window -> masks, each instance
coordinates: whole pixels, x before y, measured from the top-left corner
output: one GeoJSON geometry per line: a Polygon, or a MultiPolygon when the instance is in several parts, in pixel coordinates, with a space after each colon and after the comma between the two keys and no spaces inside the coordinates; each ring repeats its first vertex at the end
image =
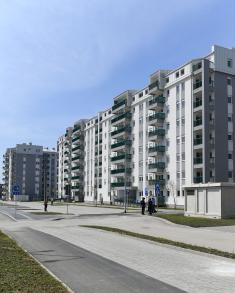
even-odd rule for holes
{"type": "Polygon", "coordinates": [[[146,89],[145,92],[145,94],[148,94],[148,89],[146,89]]]}
{"type": "Polygon", "coordinates": [[[176,94],[179,95],[179,85],[177,85],[176,88],[176,94]]]}
{"type": "Polygon", "coordinates": [[[170,94],[170,90],[167,90],[167,96],[168,98],[170,94]]]}
{"type": "Polygon", "coordinates": [[[143,110],[143,104],[140,104],[139,106],[139,110],[143,110]]]}
{"type": "Polygon", "coordinates": [[[232,140],[232,134],[228,134],[228,140],[232,140]]]}
{"type": "Polygon", "coordinates": [[[176,156],[176,160],[179,161],[180,161],[180,154],[177,154],[176,156]]]}
{"type": "Polygon", "coordinates": [[[232,117],[230,116],[228,116],[228,122],[232,122],[232,117]]]}
{"type": "Polygon", "coordinates": [[[180,125],[180,121],[179,118],[176,122],[176,125],[179,126],[180,125]]]}
{"type": "Polygon", "coordinates": [[[181,140],[183,144],[184,142],[185,144],[185,136],[182,136],[181,140]]]}
{"type": "Polygon", "coordinates": [[[232,97],[230,96],[228,96],[227,101],[228,99],[228,103],[232,103],[232,97]]]}
{"type": "Polygon", "coordinates": [[[139,98],[143,97],[143,92],[142,92],[140,93],[139,94],[139,98]]]}
{"type": "Polygon", "coordinates": [[[186,124],[185,123],[185,118],[183,116],[181,120],[182,125],[186,124]]]}
{"type": "Polygon", "coordinates": [[[233,173],[234,172],[230,171],[228,173],[228,178],[233,178],[233,173]]]}
{"type": "Polygon", "coordinates": [[[231,85],[231,78],[227,78],[227,85],[231,85]]]}
{"type": "Polygon", "coordinates": [[[184,75],[185,72],[184,69],[181,69],[180,74],[183,75],[184,75]]]}
{"type": "Polygon", "coordinates": [[[185,152],[182,152],[182,160],[185,160],[185,152]]]}
{"type": "Polygon", "coordinates": [[[233,63],[231,58],[228,58],[227,61],[227,66],[230,68],[232,68],[232,64],[233,66],[232,62],[233,63]]]}
{"type": "Polygon", "coordinates": [[[182,178],[185,178],[185,171],[182,171],[182,178]]]}
{"type": "Polygon", "coordinates": [[[180,191],[178,190],[177,192],[177,196],[180,196],[180,191]]]}
{"type": "Polygon", "coordinates": [[[169,83],[169,77],[166,78],[166,83],[169,83]]]}
{"type": "Polygon", "coordinates": [[[232,159],[232,153],[228,153],[228,159],[232,159]]]}
{"type": "Polygon", "coordinates": [[[176,72],[175,77],[178,78],[179,76],[179,72],[176,72]]]}

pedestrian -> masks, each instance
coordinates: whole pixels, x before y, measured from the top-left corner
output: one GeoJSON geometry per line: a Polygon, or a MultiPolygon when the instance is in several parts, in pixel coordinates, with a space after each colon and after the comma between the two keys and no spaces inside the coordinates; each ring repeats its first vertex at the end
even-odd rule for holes
{"type": "Polygon", "coordinates": [[[152,215],[153,211],[153,203],[151,198],[149,198],[148,205],[148,209],[149,215],[152,215]]]}
{"type": "Polygon", "coordinates": [[[47,205],[48,205],[47,201],[44,201],[44,211],[47,212],[47,205]]]}
{"type": "Polygon", "coordinates": [[[51,205],[53,205],[54,201],[52,197],[51,200],[51,205]]]}
{"type": "Polygon", "coordinates": [[[142,215],[146,214],[145,213],[145,209],[146,205],[145,198],[143,197],[140,203],[142,208],[142,215]]]}
{"type": "Polygon", "coordinates": [[[156,213],[156,208],[155,210],[156,205],[156,201],[154,196],[152,199],[153,207],[153,213],[156,213]]]}

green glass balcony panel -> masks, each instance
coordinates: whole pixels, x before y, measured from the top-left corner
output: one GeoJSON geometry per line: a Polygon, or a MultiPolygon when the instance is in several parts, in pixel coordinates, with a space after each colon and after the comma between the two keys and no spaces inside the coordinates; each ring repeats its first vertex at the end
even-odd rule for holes
{"type": "Polygon", "coordinates": [[[154,89],[154,88],[158,88],[159,84],[158,80],[152,83],[148,86],[149,90],[150,91],[154,89]]]}
{"type": "Polygon", "coordinates": [[[80,150],[81,148],[80,144],[79,146],[72,148],[72,151],[80,150]]]}
{"type": "Polygon", "coordinates": [[[131,145],[131,141],[129,140],[125,140],[118,142],[111,145],[111,149],[116,148],[122,146],[130,146],[131,145]]]}
{"type": "Polygon", "coordinates": [[[152,136],[158,135],[156,136],[164,136],[165,134],[165,129],[157,128],[159,129],[153,130],[155,131],[150,131],[149,134],[150,138],[152,136]]]}
{"type": "Polygon", "coordinates": [[[193,84],[193,88],[194,90],[199,88],[202,87],[202,81],[197,81],[197,82],[193,84]]]}
{"type": "Polygon", "coordinates": [[[81,156],[75,156],[77,157],[73,157],[72,160],[73,161],[80,159],[81,159],[81,156]]]}
{"type": "Polygon", "coordinates": [[[113,136],[120,133],[125,132],[130,132],[131,131],[131,127],[129,126],[124,126],[126,127],[122,127],[112,132],[111,131],[111,136],[113,136]]]}
{"type": "Polygon", "coordinates": [[[165,162],[157,162],[155,163],[150,163],[149,165],[149,169],[164,169],[165,167],[165,162]]]}
{"type": "Polygon", "coordinates": [[[203,181],[203,177],[201,176],[197,176],[195,177],[194,178],[194,183],[202,183],[203,181]]]}
{"type": "Polygon", "coordinates": [[[131,168],[126,168],[126,171],[125,168],[118,168],[120,169],[115,169],[111,170],[111,174],[116,174],[123,173],[127,172],[125,173],[131,173],[131,168]]]}
{"type": "Polygon", "coordinates": [[[76,142],[76,141],[80,140],[80,137],[76,137],[72,139],[72,142],[76,142]]]}
{"type": "Polygon", "coordinates": [[[131,158],[131,154],[121,154],[123,155],[114,156],[116,157],[111,157],[111,161],[115,161],[125,159],[130,160],[131,158]]]}
{"type": "Polygon", "coordinates": [[[198,119],[194,121],[194,127],[196,127],[202,125],[202,119],[198,119]]]}
{"type": "Polygon", "coordinates": [[[124,105],[126,105],[126,100],[123,100],[120,102],[115,103],[113,107],[112,106],[112,111],[113,111],[124,105]]]}
{"type": "Polygon", "coordinates": [[[75,170],[80,170],[82,168],[79,166],[75,166],[70,169],[72,170],[74,171],[75,170]]]}
{"type": "Polygon", "coordinates": [[[202,144],[202,138],[198,138],[194,139],[194,145],[198,145],[202,144]]]}
{"type": "Polygon", "coordinates": [[[66,174],[69,170],[68,169],[64,169],[64,171],[66,174]]]}
{"type": "Polygon", "coordinates": [[[127,118],[125,119],[130,119],[132,116],[130,112],[125,112],[127,113],[123,113],[118,115],[110,121],[112,122],[110,123],[114,123],[122,119],[127,118]]]}
{"type": "Polygon", "coordinates": [[[194,158],[194,164],[202,164],[203,162],[203,158],[201,157],[196,157],[198,158],[194,158]]]}
{"type": "MultiPolygon", "coordinates": [[[[123,181],[121,182],[113,182],[111,183],[111,187],[125,187],[125,182],[123,181]]],[[[131,186],[131,183],[130,182],[126,182],[126,186],[129,187],[131,186]]]]}
{"type": "Polygon", "coordinates": [[[162,104],[166,103],[165,102],[165,97],[163,96],[158,96],[156,97],[155,97],[151,100],[149,102],[149,106],[151,106],[157,103],[162,104]]]}
{"type": "Polygon", "coordinates": [[[194,105],[194,109],[195,108],[202,106],[202,100],[196,100],[193,105],[194,105]]]}
{"type": "Polygon", "coordinates": [[[193,65],[193,71],[194,71],[198,70],[202,68],[202,63],[200,62],[198,63],[193,65]]]}
{"type": "Polygon", "coordinates": [[[75,132],[80,130],[82,128],[80,126],[76,126],[74,127],[72,132],[75,132]]]}
{"type": "Polygon", "coordinates": [[[72,180],[76,180],[80,179],[80,176],[74,176],[73,175],[72,180]]]}
{"type": "Polygon", "coordinates": [[[159,120],[164,120],[165,118],[165,113],[163,112],[159,112],[154,114],[150,116],[149,117],[149,121],[152,121],[156,119],[159,120]]]}
{"type": "Polygon", "coordinates": [[[154,152],[165,152],[165,146],[163,145],[159,145],[154,147],[149,148],[149,153],[154,152]]]}

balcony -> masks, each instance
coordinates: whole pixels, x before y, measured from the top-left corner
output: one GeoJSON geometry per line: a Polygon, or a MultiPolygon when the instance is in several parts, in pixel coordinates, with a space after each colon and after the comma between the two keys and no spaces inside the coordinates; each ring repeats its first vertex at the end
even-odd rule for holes
{"type": "Polygon", "coordinates": [[[130,132],[131,131],[131,127],[129,126],[124,126],[126,127],[122,127],[116,130],[111,132],[111,136],[114,136],[120,133],[125,132],[130,132]]]}
{"type": "Polygon", "coordinates": [[[80,178],[80,176],[74,176],[70,179],[75,180],[79,180],[80,178]]]}
{"type": "Polygon", "coordinates": [[[193,65],[192,70],[193,68],[193,72],[198,70],[202,68],[202,63],[200,62],[198,63],[193,65]]]}
{"type": "Polygon", "coordinates": [[[162,129],[161,128],[151,131],[149,131],[149,135],[150,137],[153,136],[157,135],[158,136],[164,136],[165,134],[165,129],[162,129]]]}
{"type": "Polygon", "coordinates": [[[195,177],[194,178],[194,183],[202,183],[203,181],[203,177],[201,176],[197,176],[195,177]]]}
{"type": "Polygon", "coordinates": [[[68,169],[64,169],[64,172],[67,173],[68,173],[69,170],[68,169]]]}
{"type": "Polygon", "coordinates": [[[76,170],[80,170],[81,169],[80,166],[75,166],[71,168],[71,170],[76,171],[76,170]]]}
{"type": "Polygon", "coordinates": [[[78,185],[73,185],[75,186],[71,186],[71,189],[75,190],[73,189],[79,189],[81,187],[78,185]]]}
{"type": "Polygon", "coordinates": [[[195,128],[196,127],[202,125],[202,119],[198,119],[193,122],[195,128]]]}
{"type": "Polygon", "coordinates": [[[203,158],[201,157],[196,157],[198,158],[194,158],[194,164],[202,164],[203,162],[203,158]]]}
{"type": "Polygon", "coordinates": [[[148,120],[151,121],[156,120],[154,119],[164,120],[165,118],[165,113],[163,112],[159,112],[157,113],[156,113],[148,117],[148,120]]]}
{"type": "Polygon", "coordinates": [[[115,103],[113,107],[112,106],[112,111],[114,111],[121,107],[121,106],[126,105],[126,100],[123,100],[123,101],[115,103]]]}
{"type": "Polygon", "coordinates": [[[73,133],[78,131],[82,128],[79,126],[74,126],[72,133],[73,131],[73,133]]]}
{"type": "Polygon", "coordinates": [[[148,153],[157,152],[165,152],[165,146],[163,145],[156,145],[158,146],[150,147],[148,151],[150,152],[148,153]]]}
{"type": "Polygon", "coordinates": [[[197,82],[193,84],[193,89],[195,90],[201,87],[202,87],[202,81],[197,81],[197,82]]]}
{"type": "Polygon", "coordinates": [[[111,157],[111,161],[116,161],[126,159],[130,160],[131,158],[131,154],[121,154],[123,155],[114,156],[116,157],[111,157]]]}
{"type": "MultiPolygon", "coordinates": [[[[111,183],[111,187],[125,187],[125,182],[123,181],[119,181],[121,182],[113,182],[111,183]]],[[[130,187],[131,185],[131,183],[130,182],[126,182],[126,187],[130,187]]]]}
{"type": "Polygon", "coordinates": [[[76,137],[72,139],[72,142],[76,142],[76,141],[80,140],[80,137],[76,137]]]}
{"type": "Polygon", "coordinates": [[[125,112],[127,113],[120,114],[116,117],[112,119],[111,118],[111,123],[114,123],[125,118],[128,119],[130,119],[132,116],[130,112],[125,112]]]}
{"type": "Polygon", "coordinates": [[[111,149],[112,149],[122,146],[127,146],[131,145],[131,141],[129,140],[122,140],[124,141],[120,141],[116,143],[112,144],[111,145],[111,149]]]}
{"type": "Polygon", "coordinates": [[[196,108],[202,106],[202,100],[196,100],[193,104],[194,108],[196,108]]]}
{"type": "Polygon", "coordinates": [[[81,159],[81,156],[75,156],[77,157],[73,157],[72,160],[73,161],[75,161],[81,159]]]}
{"type": "Polygon", "coordinates": [[[165,184],[165,179],[154,179],[156,180],[152,179],[149,179],[148,181],[149,185],[153,185],[158,184],[162,186],[166,185],[165,184]]]}
{"type": "Polygon", "coordinates": [[[155,90],[158,90],[159,88],[159,84],[158,80],[152,83],[148,86],[149,92],[151,92],[155,90]]]}
{"type": "Polygon", "coordinates": [[[194,145],[201,145],[202,143],[202,137],[194,139],[194,145]]]}
{"type": "Polygon", "coordinates": [[[126,168],[126,171],[125,168],[118,168],[120,169],[115,169],[111,170],[111,174],[115,174],[126,173],[131,173],[131,168],[126,168]]]}
{"type": "Polygon", "coordinates": [[[163,96],[158,96],[156,97],[155,97],[151,100],[149,102],[149,106],[151,106],[157,103],[162,104],[166,103],[165,102],[165,97],[163,96]]]}
{"type": "Polygon", "coordinates": [[[165,167],[165,162],[157,162],[155,163],[149,163],[149,169],[162,169],[162,171],[165,167]]]}
{"type": "Polygon", "coordinates": [[[72,148],[72,152],[77,151],[75,150],[80,150],[81,148],[80,144],[79,146],[72,148]]]}

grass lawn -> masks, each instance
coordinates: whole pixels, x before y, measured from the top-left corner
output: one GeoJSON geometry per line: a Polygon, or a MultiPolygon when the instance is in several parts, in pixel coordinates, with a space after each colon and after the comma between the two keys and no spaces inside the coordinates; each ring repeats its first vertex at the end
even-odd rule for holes
{"type": "Polygon", "coordinates": [[[92,228],[107,231],[122,234],[120,235],[125,235],[137,238],[148,240],[155,242],[174,246],[201,252],[215,255],[228,258],[235,259],[235,254],[233,253],[226,252],[211,248],[194,245],[176,241],[170,240],[165,238],[148,235],[125,230],[111,227],[94,225],[80,225],[81,227],[92,228]]]}
{"type": "Polygon", "coordinates": [[[235,225],[235,219],[212,219],[208,218],[192,217],[186,216],[179,214],[157,214],[156,216],[170,221],[171,222],[182,225],[184,225],[197,228],[200,227],[205,227],[224,226],[230,226],[235,225]]]}
{"type": "Polygon", "coordinates": [[[32,258],[16,244],[16,242],[11,239],[0,231],[0,292],[6,293],[10,292],[25,293],[63,293],[68,292],[66,288],[49,274],[32,258]]]}

